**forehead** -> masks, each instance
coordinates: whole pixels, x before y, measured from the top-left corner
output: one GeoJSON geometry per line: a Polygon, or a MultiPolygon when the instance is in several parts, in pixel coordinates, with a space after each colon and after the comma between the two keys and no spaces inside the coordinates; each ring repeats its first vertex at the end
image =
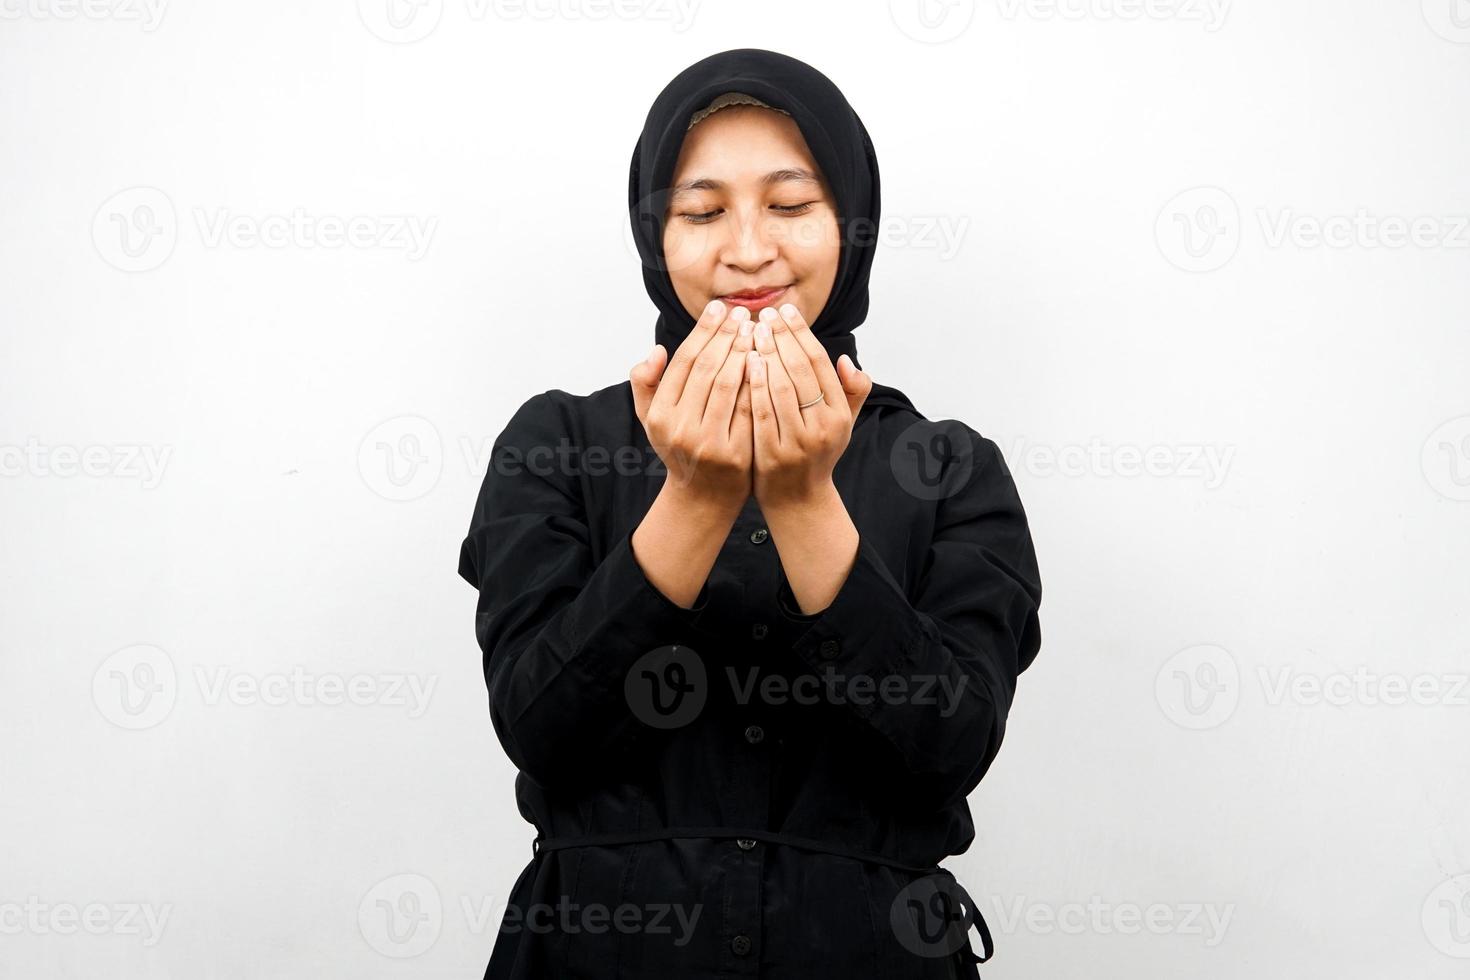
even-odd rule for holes
{"type": "Polygon", "coordinates": [[[820,176],[820,171],[797,124],[788,116],[762,107],[739,105],[724,108],[708,116],[689,130],[682,145],[674,173],[675,184],[692,178],[711,178],[724,182],[755,181],[772,171],[784,168],[807,170],[820,176]]]}

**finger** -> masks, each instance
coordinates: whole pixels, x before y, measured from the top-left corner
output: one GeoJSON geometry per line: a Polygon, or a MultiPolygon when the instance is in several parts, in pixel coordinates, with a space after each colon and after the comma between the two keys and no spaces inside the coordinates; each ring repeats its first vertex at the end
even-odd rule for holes
{"type": "MultiPolygon", "coordinates": [[[[792,334],[786,322],[774,308],[767,307],[761,311],[761,318],[771,329],[779,355],[792,383],[798,406],[806,404],[823,393],[820,383],[813,369],[809,356],[792,334]]],[[[801,415],[798,420],[805,426],[805,415],[801,415]]]]}
{"type": "Polygon", "coordinates": [[[636,414],[640,420],[646,419],[648,411],[659,385],[667,352],[661,344],[656,344],[647,358],[633,367],[629,375],[636,414]]]}
{"type": "Polygon", "coordinates": [[[732,438],[743,438],[748,445],[752,437],[750,385],[750,371],[748,353],[754,350],[753,322],[747,318],[738,333],[731,357],[740,357],[742,364],[742,380],[740,390],[735,407],[731,430],[732,438]]]}
{"type": "Polygon", "coordinates": [[[707,306],[688,335],[671,355],[653,400],[652,407],[664,411],[671,410],[681,396],[688,376],[699,353],[715,334],[719,325],[728,314],[723,302],[714,299],[707,306]]]}
{"type": "Polygon", "coordinates": [[[759,466],[762,460],[769,459],[780,445],[777,417],[771,399],[765,357],[756,349],[747,354],[750,381],[749,385],[752,423],[752,436],[755,465],[759,466]]]}
{"type": "Polygon", "coordinates": [[[714,382],[728,357],[740,323],[749,313],[742,308],[735,306],[719,324],[714,335],[696,357],[677,404],[680,409],[687,407],[692,413],[692,418],[697,424],[706,413],[714,382]]]}
{"type": "Polygon", "coordinates": [[[740,343],[748,333],[750,321],[744,318],[737,325],[736,334],[725,359],[712,383],[709,398],[703,414],[703,422],[710,424],[722,424],[727,432],[732,414],[745,373],[745,362],[744,351],[740,349],[740,343]]]}
{"type": "Polygon", "coordinates": [[[837,373],[842,376],[841,386],[851,414],[851,418],[855,420],[872,389],[873,383],[870,375],[856,367],[849,356],[845,353],[839,357],[837,364],[837,373]]]}
{"type": "MultiPolygon", "coordinates": [[[[831,407],[840,404],[844,389],[830,356],[795,305],[788,303],[782,305],[778,311],[790,334],[798,343],[806,355],[826,404],[831,407]]],[[[802,400],[803,404],[815,396],[815,392],[802,400]]]]}
{"type": "Polygon", "coordinates": [[[729,434],[732,444],[742,440],[749,446],[753,438],[752,405],[749,349],[739,355],[742,362],[742,380],[733,415],[729,434]]]}
{"type": "Polygon", "coordinates": [[[795,388],[776,347],[768,321],[762,319],[755,328],[756,346],[762,357],[766,370],[769,397],[775,413],[779,431],[779,442],[789,442],[797,438],[804,426],[801,420],[795,388]]]}

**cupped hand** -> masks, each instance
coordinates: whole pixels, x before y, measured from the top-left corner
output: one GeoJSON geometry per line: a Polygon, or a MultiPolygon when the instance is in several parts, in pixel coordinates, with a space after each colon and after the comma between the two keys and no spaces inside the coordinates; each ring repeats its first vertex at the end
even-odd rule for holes
{"type": "Polygon", "coordinates": [[[753,492],[762,510],[814,499],[831,487],[833,469],[850,441],[852,427],[872,388],[871,376],[857,368],[845,354],[838,359],[836,367],[798,309],[786,303],[779,310],[764,308],[754,331],[754,350],[747,354],[754,455],[753,492]],[[803,409],[798,407],[819,397],[823,399],[803,409]]]}
{"type": "Polygon", "coordinates": [[[630,377],[635,409],[650,442],[667,469],[666,484],[703,500],[735,508],[742,507],[753,491],[753,431],[750,394],[744,383],[747,352],[752,349],[749,312],[744,307],[727,305],[717,300],[708,305],[665,368],[666,350],[658,344],[648,358],[631,368],[630,377]]]}

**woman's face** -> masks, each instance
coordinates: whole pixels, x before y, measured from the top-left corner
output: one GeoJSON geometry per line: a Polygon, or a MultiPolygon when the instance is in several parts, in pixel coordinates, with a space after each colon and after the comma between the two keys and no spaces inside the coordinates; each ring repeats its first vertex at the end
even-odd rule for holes
{"type": "Polygon", "coordinates": [[[694,126],[685,139],[676,165],[663,238],[664,253],[677,297],[696,320],[713,298],[748,308],[754,316],[764,307],[793,303],[808,323],[814,322],[831,294],[838,267],[840,243],[835,202],[795,122],[789,116],[758,106],[738,105],[718,110],[694,126]]]}

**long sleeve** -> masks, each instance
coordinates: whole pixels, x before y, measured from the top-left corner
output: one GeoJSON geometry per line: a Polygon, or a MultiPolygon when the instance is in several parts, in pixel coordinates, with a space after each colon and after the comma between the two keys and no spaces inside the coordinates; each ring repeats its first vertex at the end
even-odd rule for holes
{"type": "Polygon", "coordinates": [[[497,439],[460,554],[458,574],[479,590],[474,631],[482,653],[493,727],[510,759],[534,781],[549,788],[569,784],[595,772],[601,762],[651,732],[634,714],[625,696],[624,680],[636,660],[655,648],[679,642],[704,601],[704,593],[691,611],[676,605],[650,583],[633,555],[630,528],[597,563],[579,478],[556,467],[524,465],[538,447],[554,447],[568,435],[557,405],[548,391],[526,400],[497,439]]]}
{"type": "Polygon", "coordinates": [[[893,750],[875,764],[891,769],[882,775],[920,806],[946,805],[964,797],[978,784],[999,750],[1019,673],[1032,663],[1040,647],[1039,604],[1042,595],[1037,561],[1026,517],[1012,478],[995,443],[969,430],[974,446],[972,473],[962,489],[940,502],[924,568],[909,596],[899,585],[871,541],[861,537],[854,565],[831,605],[818,613],[802,615],[783,572],[778,597],[784,616],[807,627],[792,648],[819,677],[833,670],[841,681],[843,707],[893,750]],[[860,674],[873,679],[871,690],[850,682],[860,674]]]}

